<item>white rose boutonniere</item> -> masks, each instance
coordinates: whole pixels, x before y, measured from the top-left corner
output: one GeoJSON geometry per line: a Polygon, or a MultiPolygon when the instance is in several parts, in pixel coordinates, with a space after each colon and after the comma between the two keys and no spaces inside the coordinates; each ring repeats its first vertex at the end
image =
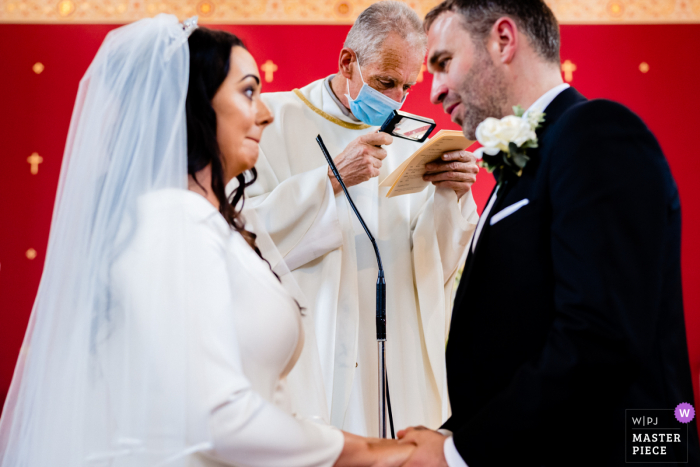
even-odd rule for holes
{"type": "Polygon", "coordinates": [[[500,169],[499,182],[500,184],[506,171],[511,172],[519,177],[530,158],[526,154],[526,149],[538,147],[538,139],[535,131],[544,120],[544,112],[530,112],[526,115],[520,106],[513,107],[514,115],[507,116],[501,119],[488,118],[478,125],[476,132],[476,138],[482,146],[473,153],[480,160],[481,166],[492,172],[496,169],[500,169]]]}

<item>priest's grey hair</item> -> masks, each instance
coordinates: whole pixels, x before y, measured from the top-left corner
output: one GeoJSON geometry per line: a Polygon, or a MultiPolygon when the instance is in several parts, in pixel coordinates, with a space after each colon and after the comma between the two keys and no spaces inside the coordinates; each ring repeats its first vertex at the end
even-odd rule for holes
{"type": "Polygon", "coordinates": [[[363,65],[370,63],[378,59],[384,41],[391,33],[395,33],[408,42],[416,52],[425,55],[427,48],[427,37],[423,27],[422,22],[417,13],[404,3],[397,1],[381,1],[370,6],[359,15],[349,32],[343,46],[351,49],[359,56],[358,61],[363,65]]]}

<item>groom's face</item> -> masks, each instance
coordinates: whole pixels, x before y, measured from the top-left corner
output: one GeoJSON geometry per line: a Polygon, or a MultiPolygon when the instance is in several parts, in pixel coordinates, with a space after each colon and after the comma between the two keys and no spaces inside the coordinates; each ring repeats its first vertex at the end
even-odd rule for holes
{"type": "Polygon", "coordinates": [[[428,32],[428,69],[434,75],[431,93],[431,102],[442,105],[445,112],[450,115],[452,121],[460,125],[468,138],[475,139],[476,126],[488,117],[502,118],[507,102],[507,89],[502,72],[498,69],[488,51],[488,40],[475,42],[464,26],[461,18],[457,13],[447,12],[439,16],[431,26],[428,32]]]}

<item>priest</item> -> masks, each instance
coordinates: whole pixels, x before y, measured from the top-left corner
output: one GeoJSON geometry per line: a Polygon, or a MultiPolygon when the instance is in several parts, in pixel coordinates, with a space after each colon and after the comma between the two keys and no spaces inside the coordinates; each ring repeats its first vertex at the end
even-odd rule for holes
{"type": "Polygon", "coordinates": [[[321,134],[360,212],[377,241],[382,255],[387,284],[387,370],[394,424],[399,428],[415,425],[439,426],[449,414],[444,353],[450,315],[454,278],[479,217],[470,189],[479,170],[472,154],[464,151],[449,152],[429,167],[425,179],[433,183],[423,192],[386,199],[387,189],[377,185],[418,148],[418,144],[376,131],[393,110],[401,107],[420,71],[426,50],[426,37],[419,17],[403,3],[388,1],[374,4],[364,11],[351,28],[339,56],[339,72],[294,91],[262,95],[275,118],[262,137],[257,165],[258,181],[248,189],[247,209],[251,207],[307,297],[307,342],[299,366],[288,376],[294,406],[304,415],[325,418],[340,429],[361,435],[378,436],[378,364],[375,324],[375,289],[377,265],[373,248],[330,170],[314,138],[321,134]]]}

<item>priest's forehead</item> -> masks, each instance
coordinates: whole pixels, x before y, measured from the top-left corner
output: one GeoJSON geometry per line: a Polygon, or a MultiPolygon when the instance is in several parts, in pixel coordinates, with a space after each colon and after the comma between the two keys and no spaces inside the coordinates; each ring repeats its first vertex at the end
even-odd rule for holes
{"type": "Polygon", "coordinates": [[[415,84],[423,63],[423,55],[417,53],[409,47],[405,47],[403,39],[396,35],[387,38],[378,52],[371,61],[365,61],[359,56],[359,63],[361,63],[363,74],[366,74],[365,79],[372,81],[375,79],[383,81],[391,81],[397,84],[402,83],[415,84]]]}

